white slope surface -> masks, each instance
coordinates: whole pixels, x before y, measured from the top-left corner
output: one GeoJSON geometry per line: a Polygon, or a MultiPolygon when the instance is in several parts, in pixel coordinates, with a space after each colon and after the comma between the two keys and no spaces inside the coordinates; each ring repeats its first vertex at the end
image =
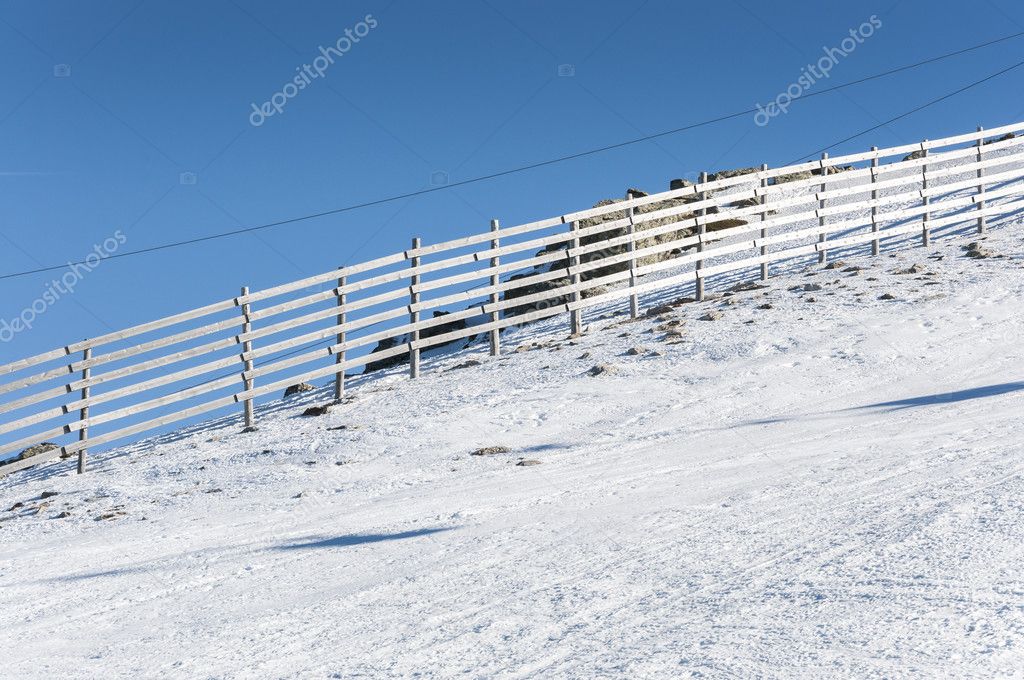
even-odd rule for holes
{"type": "Polygon", "coordinates": [[[458,370],[466,355],[435,358],[415,384],[396,371],[363,382],[325,417],[300,418],[302,408],[327,400],[323,391],[262,410],[259,432],[241,435],[235,422],[191,430],[96,457],[93,472],[79,477],[53,465],[0,481],[0,513],[0,624],[6,639],[1,675],[6,678],[608,677],[895,676],[987,677],[1019,674],[1024,665],[1024,422],[1023,228],[1017,223],[992,234],[983,244],[1006,258],[967,259],[957,237],[891,256],[847,258],[860,274],[812,267],[770,280],[767,287],[631,323],[623,314],[590,321],[586,335],[567,342],[564,317],[504,335],[507,355],[458,370]],[[680,339],[654,329],[672,319],[684,320],[680,339]],[[507,445],[510,453],[471,457],[474,448],[507,445]],[[929,275],[892,273],[918,262],[929,275]],[[611,364],[613,373],[586,375],[594,364],[611,364]],[[662,356],[626,354],[633,347],[659,350],[662,356]],[[699,321],[710,308],[722,312],[719,320],[699,321]],[[788,290],[804,283],[822,286],[806,293],[788,290]],[[532,340],[541,344],[530,351],[510,351],[532,340]]]}

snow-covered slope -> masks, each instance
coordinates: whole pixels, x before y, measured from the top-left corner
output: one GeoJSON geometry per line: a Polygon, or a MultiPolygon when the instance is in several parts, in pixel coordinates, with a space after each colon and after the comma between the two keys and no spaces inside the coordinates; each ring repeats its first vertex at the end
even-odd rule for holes
{"type": "Polygon", "coordinates": [[[99,456],[87,476],[45,467],[1,481],[0,512],[0,629],[6,633],[2,677],[451,677],[903,676],[990,677],[1024,668],[1024,458],[1024,346],[1024,228],[1006,225],[981,243],[1001,258],[969,259],[961,248],[971,237],[948,239],[891,256],[846,258],[859,272],[808,266],[756,289],[630,322],[624,314],[588,318],[589,332],[569,341],[564,317],[507,334],[507,355],[458,369],[468,355],[432,358],[422,379],[411,384],[400,370],[366,379],[324,417],[300,417],[303,408],[329,399],[325,391],[263,409],[257,433],[240,434],[234,420],[161,438],[99,456]],[[507,446],[508,453],[469,455],[487,446],[507,446]]]}

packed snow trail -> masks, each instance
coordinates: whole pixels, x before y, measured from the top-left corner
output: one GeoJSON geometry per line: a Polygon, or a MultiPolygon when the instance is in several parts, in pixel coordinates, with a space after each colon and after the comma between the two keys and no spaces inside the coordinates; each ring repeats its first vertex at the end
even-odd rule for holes
{"type": "Polygon", "coordinates": [[[508,355],[457,369],[467,356],[437,357],[415,384],[399,370],[366,381],[323,418],[300,418],[303,407],[327,400],[326,390],[263,409],[257,433],[239,434],[237,422],[190,430],[98,456],[94,471],[79,477],[60,467],[41,468],[0,481],[0,513],[0,627],[8,637],[0,676],[13,678],[178,677],[243,678],[372,677],[619,677],[884,676],[983,677],[1018,674],[1024,665],[1024,422],[1024,306],[1024,236],[1019,225],[996,232],[983,243],[1002,258],[968,259],[962,237],[880,258],[846,258],[861,272],[812,266],[749,291],[631,322],[622,314],[590,321],[586,335],[568,341],[564,318],[507,334],[508,355]],[[497,445],[512,452],[472,457],[477,448],[497,445]],[[587,370],[602,363],[611,369],[594,377],[587,370]],[[712,309],[722,318],[700,321],[712,309]]]}

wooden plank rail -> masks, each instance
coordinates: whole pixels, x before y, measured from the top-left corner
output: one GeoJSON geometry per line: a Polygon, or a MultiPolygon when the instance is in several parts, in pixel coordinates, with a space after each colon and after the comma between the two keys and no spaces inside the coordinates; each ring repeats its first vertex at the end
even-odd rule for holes
{"type": "Polygon", "coordinates": [[[499,355],[501,330],[568,312],[572,333],[583,332],[582,313],[586,308],[628,299],[630,316],[639,316],[639,295],[691,283],[702,297],[708,277],[756,266],[767,280],[771,263],[813,256],[822,262],[838,248],[868,245],[876,255],[882,243],[920,236],[919,243],[929,245],[938,228],[971,226],[984,231],[990,218],[1024,210],[1024,122],[946,138],[821,159],[712,180],[705,173],[697,184],[643,197],[629,192],[623,201],[510,227],[493,220],[488,231],[425,246],[416,238],[409,249],[254,292],[244,287],[238,296],[0,365],[0,395],[13,395],[0,404],[0,413],[23,412],[0,422],[0,434],[14,437],[0,444],[0,457],[45,440],[77,436],[51,452],[0,466],[0,475],[77,453],[81,472],[95,447],[241,403],[246,426],[255,424],[255,400],[301,381],[332,377],[336,400],[343,396],[345,370],[394,357],[409,361],[411,377],[419,376],[422,351],[472,337],[489,338],[491,355],[499,355]],[[231,368],[235,371],[185,388],[173,388],[176,383],[231,368]],[[153,413],[201,397],[207,401],[171,412],[153,413]],[[117,345],[158,331],[164,334],[124,348],[117,345]],[[53,420],[41,433],[10,435],[53,420]],[[394,347],[366,353],[373,344],[394,339],[394,347]],[[777,178],[807,171],[810,176],[780,183],[777,178]],[[34,405],[63,398],[63,402],[27,413],[34,405]],[[516,296],[520,290],[540,284],[555,286],[516,296]],[[714,226],[725,219],[747,222],[719,229],[714,226]],[[116,381],[128,382],[98,393],[92,389],[116,381]],[[126,403],[100,412],[97,407],[119,400],[126,403]],[[173,370],[174,364],[199,359],[201,363],[173,370]],[[234,350],[231,355],[204,361],[201,357],[234,350]],[[465,327],[438,333],[440,329],[460,321],[465,327]],[[525,271],[530,274],[514,280],[501,277],[525,271]],[[135,377],[148,371],[161,373],[141,380],[135,377]],[[101,371],[107,364],[135,361],[101,371]],[[150,392],[172,385],[170,393],[150,392]]]}

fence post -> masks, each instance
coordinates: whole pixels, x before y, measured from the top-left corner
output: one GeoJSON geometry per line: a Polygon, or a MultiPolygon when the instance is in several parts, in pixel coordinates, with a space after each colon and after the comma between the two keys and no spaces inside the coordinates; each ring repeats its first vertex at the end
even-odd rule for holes
{"type": "MultiPolygon", "coordinates": [[[[762,262],[761,267],[761,280],[764,281],[768,279],[770,274],[768,262],[762,262]]],[[[761,178],[760,186],[762,190],[766,190],[768,186],[768,178],[761,178]]],[[[766,258],[768,251],[767,246],[763,244],[760,248],[760,255],[766,258]]],[[[766,205],[767,201],[767,196],[764,192],[759,199],[762,207],[766,205]]],[[[761,239],[767,238],[767,229],[761,228],[760,235],[761,239]]],[[[761,221],[764,222],[767,218],[767,211],[762,211],[760,214],[761,221]]],[[[765,173],[768,169],[768,164],[762,164],[761,171],[765,173]]]]}
{"type": "MultiPolygon", "coordinates": [[[[627,208],[627,216],[629,221],[628,228],[629,241],[628,242],[628,251],[631,255],[629,262],[630,275],[629,280],[629,288],[634,291],[637,284],[636,267],[636,259],[632,255],[636,249],[634,214],[634,210],[631,203],[627,208]]],[[[630,295],[630,312],[631,318],[636,319],[639,315],[639,303],[638,296],[635,292],[630,295]]],[[[633,199],[633,195],[630,191],[626,191],[626,197],[627,203],[633,199]]]]}
{"type": "MultiPolygon", "coordinates": [[[[335,362],[338,371],[335,375],[335,401],[340,402],[344,396],[345,390],[345,369],[341,366],[346,360],[346,351],[343,349],[337,353],[335,362]]],[[[343,326],[346,322],[346,313],[345,308],[347,299],[347,295],[344,289],[347,282],[347,276],[341,275],[337,280],[337,301],[339,310],[336,320],[338,326],[343,326]]],[[[340,345],[344,343],[346,339],[346,333],[343,327],[338,333],[336,337],[336,343],[340,345]]]]}
{"type": "MultiPolygon", "coordinates": [[[[571,335],[578,335],[582,333],[582,310],[578,307],[574,307],[570,312],[570,331],[571,335]]],[[[570,282],[573,287],[578,286],[581,278],[579,272],[573,270],[579,266],[580,259],[578,254],[570,256],[568,261],[570,269],[570,282]]],[[[570,224],[570,230],[573,235],[570,245],[571,252],[578,250],[580,246],[579,231],[579,221],[572,221],[570,224]]],[[[581,294],[579,290],[574,290],[572,294],[573,303],[579,303],[581,299],[581,294]]]]}
{"type": "MultiPolygon", "coordinates": [[[[420,351],[416,344],[419,340],[419,330],[414,328],[410,332],[410,379],[419,378],[420,370],[420,351]]],[[[410,324],[418,324],[420,317],[419,311],[416,307],[421,299],[417,288],[420,282],[420,274],[412,274],[410,282],[410,324]]],[[[411,266],[414,270],[420,266],[420,256],[409,257],[408,252],[406,257],[410,260],[411,266]]],[[[412,250],[418,250],[421,245],[421,239],[417,237],[412,239],[412,250]]]]}
{"type": "MultiPolygon", "coordinates": [[[[244,370],[243,377],[243,386],[245,391],[253,390],[255,380],[245,375],[253,370],[254,366],[250,354],[252,350],[252,341],[247,339],[242,342],[242,354],[244,370]]],[[[254,409],[253,402],[251,398],[244,400],[244,413],[245,429],[254,428],[254,409]]],[[[243,319],[242,330],[243,336],[251,331],[250,304],[246,302],[241,305],[243,319]]],[[[241,293],[243,297],[249,295],[249,287],[241,287],[241,293]]]]}
{"type": "MultiPolygon", "coordinates": [[[[703,301],[705,297],[705,291],[704,280],[699,271],[703,268],[703,260],[698,260],[695,264],[696,286],[696,294],[695,296],[698,301],[703,301]]],[[[705,221],[701,219],[698,228],[699,241],[697,245],[697,250],[699,254],[704,250],[703,236],[707,230],[705,221]]],[[[706,184],[708,177],[708,172],[702,171],[699,177],[699,184],[706,184]]],[[[707,212],[705,208],[698,209],[698,218],[706,217],[707,212]]],[[[706,192],[701,191],[698,195],[698,200],[702,201],[706,199],[706,192]]]]}
{"type": "MultiPolygon", "coordinates": [[[[876,234],[879,230],[879,226],[877,221],[878,209],[876,205],[872,204],[871,211],[872,232],[876,234]]],[[[874,185],[877,180],[876,175],[879,164],[879,158],[876,156],[871,159],[871,184],[874,185]]],[[[880,251],[880,240],[876,237],[872,242],[872,255],[877,256],[880,251]]],[[[878,197],[878,190],[872,189],[871,194],[871,199],[873,203],[878,197]]],[[[871,149],[873,153],[878,151],[878,147],[874,145],[871,149]]]]}
{"type": "MultiPolygon", "coordinates": [[[[928,223],[930,218],[929,212],[925,211],[922,217],[922,247],[928,247],[930,243],[930,232],[928,223]]],[[[922,166],[922,193],[926,192],[928,188],[927,171],[928,166],[926,162],[922,166]]],[[[926,195],[922,195],[922,206],[927,208],[930,203],[930,198],[926,195]]],[[[928,150],[923,148],[922,151],[923,156],[926,160],[929,154],[928,150]]],[[[923,144],[929,140],[925,139],[922,143],[923,144]]]]}
{"type": "MultiPolygon", "coordinates": [[[[500,295],[497,288],[500,284],[500,275],[493,270],[490,279],[490,285],[492,289],[490,296],[491,305],[499,305],[500,295]]],[[[500,329],[496,327],[490,331],[490,356],[500,356],[500,329]]],[[[500,265],[500,257],[496,252],[500,246],[500,237],[493,235],[490,244],[493,253],[489,263],[492,270],[500,265]]],[[[500,221],[492,218],[490,225],[492,234],[495,234],[500,230],[500,221]]],[[[491,314],[491,323],[496,325],[500,319],[500,311],[496,309],[491,314]]]]}
{"type": "MultiPolygon", "coordinates": [[[[985,233],[987,229],[985,215],[984,217],[985,204],[984,197],[985,193],[985,189],[983,181],[984,171],[980,166],[977,170],[977,177],[979,181],[978,190],[979,199],[978,200],[978,209],[981,214],[978,219],[978,233],[985,233]]],[[[983,158],[982,150],[984,145],[984,139],[979,137],[976,144],[977,148],[976,161],[980,164],[983,158]]],[[[977,126],[977,130],[980,134],[985,129],[981,126],[977,126]]]]}
{"type": "MultiPolygon", "coordinates": [[[[84,446],[78,453],[77,473],[81,474],[85,472],[87,460],[87,450],[84,446]]],[[[79,442],[86,442],[88,438],[88,425],[83,425],[79,430],[79,442]]],[[[91,374],[91,368],[87,364],[82,370],[81,375],[82,381],[89,381],[91,374]]],[[[88,420],[89,414],[89,408],[87,404],[80,409],[80,422],[88,420]]],[[[88,399],[90,395],[90,388],[87,383],[82,387],[81,394],[81,399],[84,400],[88,399]]],[[[83,351],[83,361],[87,362],[91,359],[92,351],[91,347],[86,347],[83,351]]]]}
{"type": "MultiPolygon", "coordinates": [[[[827,189],[827,185],[825,181],[828,171],[827,167],[822,163],[820,170],[822,174],[823,181],[819,188],[823,194],[827,189]]],[[[819,263],[824,264],[827,260],[827,251],[824,247],[819,249],[819,263]]],[[[827,234],[823,231],[819,235],[819,244],[824,244],[827,240],[827,234]]],[[[824,227],[827,219],[823,216],[819,216],[819,226],[824,227]]],[[[823,210],[826,206],[826,201],[823,199],[819,201],[819,210],[823,210]]],[[[823,161],[828,159],[828,153],[824,152],[821,157],[823,161]]]]}

